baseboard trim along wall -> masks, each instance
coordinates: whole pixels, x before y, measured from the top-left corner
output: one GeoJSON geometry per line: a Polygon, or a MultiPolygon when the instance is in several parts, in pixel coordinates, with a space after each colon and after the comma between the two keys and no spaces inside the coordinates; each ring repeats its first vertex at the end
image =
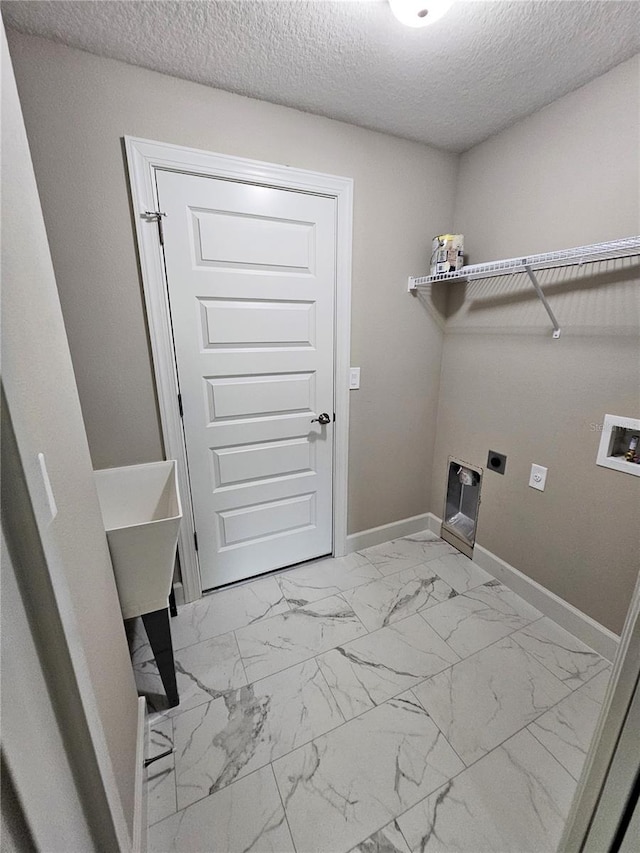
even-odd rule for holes
{"type": "Polygon", "coordinates": [[[389,541],[429,529],[429,514],[426,513],[373,528],[353,534],[347,536],[346,554],[374,546],[389,541]]]}
{"type": "Polygon", "coordinates": [[[183,606],[185,603],[185,598],[184,589],[183,585],[181,581],[177,581],[173,583],[173,591],[175,596],[176,606],[183,606]]]}
{"type": "Polygon", "coordinates": [[[144,784],[145,772],[144,762],[148,751],[146,739],[147,732],[146,719],[146,701],[145,697],[138,697],[138,704],[136,751],[134,799],[133,832],[132,849],[133,853],[146,853],[147,847],[147,803],[146,788],[144,784]]]}
{"type": "MultiPolygon", "coordinates": [[[[596,621],[543,586],[530,578],[481,545],[475,544],[473,560],[476,564],[491,574],[541,612],[608,660],[613,662],[619,643],[619,637],[596,621]]],[[[439,535],[442,520],[430,513],[429,529],[439,535]]]]}
{"type": "MultiPolygon", "coordinates": [[[[619,637],[608,629],[482,546],[475,544],[473,561],[559,625],[610,661],[614,659],[619,643],[619,637]]],[[[347,553],[361,550],[387,541],[427,530],[440,535],[442,520],[432,513],[426,513],[347,536],[347,553]]]]}

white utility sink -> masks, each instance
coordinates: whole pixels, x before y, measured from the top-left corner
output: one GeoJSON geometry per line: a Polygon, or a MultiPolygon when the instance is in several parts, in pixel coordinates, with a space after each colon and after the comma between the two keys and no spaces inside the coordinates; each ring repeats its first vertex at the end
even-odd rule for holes
{"type": "Polygon", "coordinates": [[[93,471],[114,570],[123,618],[128,619],[165,608],[171,590],[179,525],[182,517],[175,460],[93,471]]]}

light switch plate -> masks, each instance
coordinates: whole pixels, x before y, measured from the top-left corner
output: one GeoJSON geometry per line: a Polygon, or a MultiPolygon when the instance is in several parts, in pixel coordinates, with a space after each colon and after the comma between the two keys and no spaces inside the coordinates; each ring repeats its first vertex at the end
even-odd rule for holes
{"type": "Polygon", "coordinates": [[[350,390],[358,390],[360,387],[360,367],[350,367],[349,384],[350,390]]]}
{"type": "Polygon", "coordinates": [[[547,468],[536,464],[532,464],[529,483],[529,486],[540,491],[544,491],[548,469],[547,468]]]}

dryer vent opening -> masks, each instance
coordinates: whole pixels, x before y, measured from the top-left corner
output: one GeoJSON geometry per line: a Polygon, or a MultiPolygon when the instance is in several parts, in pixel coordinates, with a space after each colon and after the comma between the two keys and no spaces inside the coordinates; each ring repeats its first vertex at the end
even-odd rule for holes
{"type": "Polygon", "coordinates": [[[449,457],[448,463],[446,496],[441,537],[472,559],[475,540],[483,470],[456,458],[449,457]]]}

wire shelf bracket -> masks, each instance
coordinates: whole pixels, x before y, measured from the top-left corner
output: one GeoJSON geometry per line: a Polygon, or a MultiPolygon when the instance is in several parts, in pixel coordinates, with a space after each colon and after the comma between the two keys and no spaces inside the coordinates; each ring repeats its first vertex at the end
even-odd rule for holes
{"type": "Polygon", "coordinates": [[[553,338],[558,339],[561,334],[561,330],[557,320],[539,283],[532,268],[529,264],[525,264],[525,269],[528,276],[553,325],[553,338]]]}
{"type": "Polygon", "coordinates": [[[507,259],[480,264],[465,266],[455,272],[416,277],[411,276],[408,280],[408,291],[414,293],[437,282],[448,281],[470,281],[507,274],[526,273],[549,317],[553,326],[553,338],[558,339],[561,334],[561,329],[535,274],[536,271],[574,265],[579,266],[593,262],[640,256],[640,235],[622,239],[525,257],[507,259]]]}

